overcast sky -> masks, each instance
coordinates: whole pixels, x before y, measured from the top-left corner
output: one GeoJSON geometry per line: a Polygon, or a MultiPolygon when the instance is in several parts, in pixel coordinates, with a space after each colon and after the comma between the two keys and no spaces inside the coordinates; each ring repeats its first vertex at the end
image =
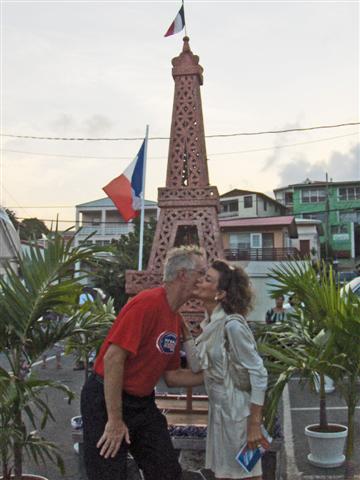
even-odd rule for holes
{"type": "MultiPolygon", "coordinates": [[[[179,54],[182,48],[182,33],[166,38],[162,37],[180,8],[180,1],[172,2],[75,2],[24,2],[2,1],[1,123],[4,134],[55,137],[138,137],[144,135],[146,123],[150,125],[150,136],[169,136],[170,130],[174,85],[171,73],[171,59],[179,54]]],[[[204,84],[201,90],[206,135],[262,131],[336,124],[359,121],[359,2],[271,2],[189,1],[185,2],[186,23],[192,51],[199,56],[204,70],[204,84]]],[[[139,149],[141,141],[62,141],[21,139],[2,137],[0,204],[13,208],[19,217],[36,216],[43,219],[54,219],[59,212],[60,220],[73,222],[75,217],[74,205],[104,197],[102,187],[123,171],[139,149]]],[[[326,171],[332,180],[360,180],[360,150],[359,127],[353,126],[299,133],[216,138],[206,139],[210,181],[222,194],[233,188],[257,190],[271,195],[273,188],[302,181],[306,178],[325,180],[326,171]]],[[[156,200],[158,187],[164,186],[169,141],[149,141],[146,198],[156,200]]]]}

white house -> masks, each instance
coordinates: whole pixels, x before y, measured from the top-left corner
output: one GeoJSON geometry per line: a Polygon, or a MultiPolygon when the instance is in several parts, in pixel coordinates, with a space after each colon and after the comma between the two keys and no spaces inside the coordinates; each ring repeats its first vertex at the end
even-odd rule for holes
{"type": "Polygon", "coordinates": [[[286,211],[286,207],[274,199],[260,192],[238,189],[234,189],[225,193],[220,196],[221,212],[219,215],[219,219],[236,217],[239,218],[268,217],[274,216],[285,215],[286,211]]]}
{"type": "MultiPolygon", "coordinates": [[[[82,227],[80,231],[76,236],[75,245],[77,245],[84,241],[88,235],[93,234],[89,241],[99,245],[105,245],[110,244],[113,239],[119,239],[121,235],[127,234],[133,231],[134,225],[132,221],[126,223],[110,198],[106,197],[98,200],[76,205],[76,228],[82,227]]],[[[144,208],[145,221],[149,220],[150,217],[157,218],[158,210],[157,203],[153,201],[145,200],[145,210],[144,208]]]]}

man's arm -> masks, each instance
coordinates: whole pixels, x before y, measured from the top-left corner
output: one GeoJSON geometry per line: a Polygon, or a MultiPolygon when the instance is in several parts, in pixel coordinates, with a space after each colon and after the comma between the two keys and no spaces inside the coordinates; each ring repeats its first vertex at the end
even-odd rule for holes
{"type": "Polygon", "coordinates": [[[178,369],[176,370],[169,370],[164,373],[164,379],[168,387],[184,387],[197,386],[203,384],[203,372],[195,373],[188,369],[178,369]]]}
{"type": "Polygon", "coordinates": [[[119,449],[124,438],[127,443],[130,443],[129,434],[127,427],[123,420],[122,413],[122,394],[124,369],[126,358],[129,352],[113,344],[109,346],[104,358],[104,392],[108,419],[102,436],[97,443],[97,448],[100,448],[100,454],[106,458],[115,457],[119,449]]]}

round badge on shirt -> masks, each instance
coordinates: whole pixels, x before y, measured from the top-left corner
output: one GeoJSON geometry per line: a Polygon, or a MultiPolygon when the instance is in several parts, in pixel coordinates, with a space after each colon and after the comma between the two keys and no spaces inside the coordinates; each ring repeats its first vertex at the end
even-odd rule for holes
{"type": "Polygon", "coordinates": [[[156,345],[158,350],[162,353],[167,354],[172,354],[174,353],[177,341],[177,335],[173,332],[167,331],[163,331],[158,337],[156,341],[156,345]]]}

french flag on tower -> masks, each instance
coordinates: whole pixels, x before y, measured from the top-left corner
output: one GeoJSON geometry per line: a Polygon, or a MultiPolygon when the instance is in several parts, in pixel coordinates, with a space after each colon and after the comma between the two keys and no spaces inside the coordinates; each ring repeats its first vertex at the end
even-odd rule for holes
{"type": "Polygon", "coordinates": [[[164,37],[167,37],[175,34],[180,32],[180,31],[184,29],[185,25],[185,24],[184,3],[184,1],[177,15],[165,34],[164,37]]]}
{"type": "Polygon", "coordinates": [[[145,139],[136,157],[121,175],[114,179],[109,183],[103,189],[108,196],[113,202],[126,222],[138,216],[142,205],[142,200],[144,172],[145,144],[145,139]]]}

